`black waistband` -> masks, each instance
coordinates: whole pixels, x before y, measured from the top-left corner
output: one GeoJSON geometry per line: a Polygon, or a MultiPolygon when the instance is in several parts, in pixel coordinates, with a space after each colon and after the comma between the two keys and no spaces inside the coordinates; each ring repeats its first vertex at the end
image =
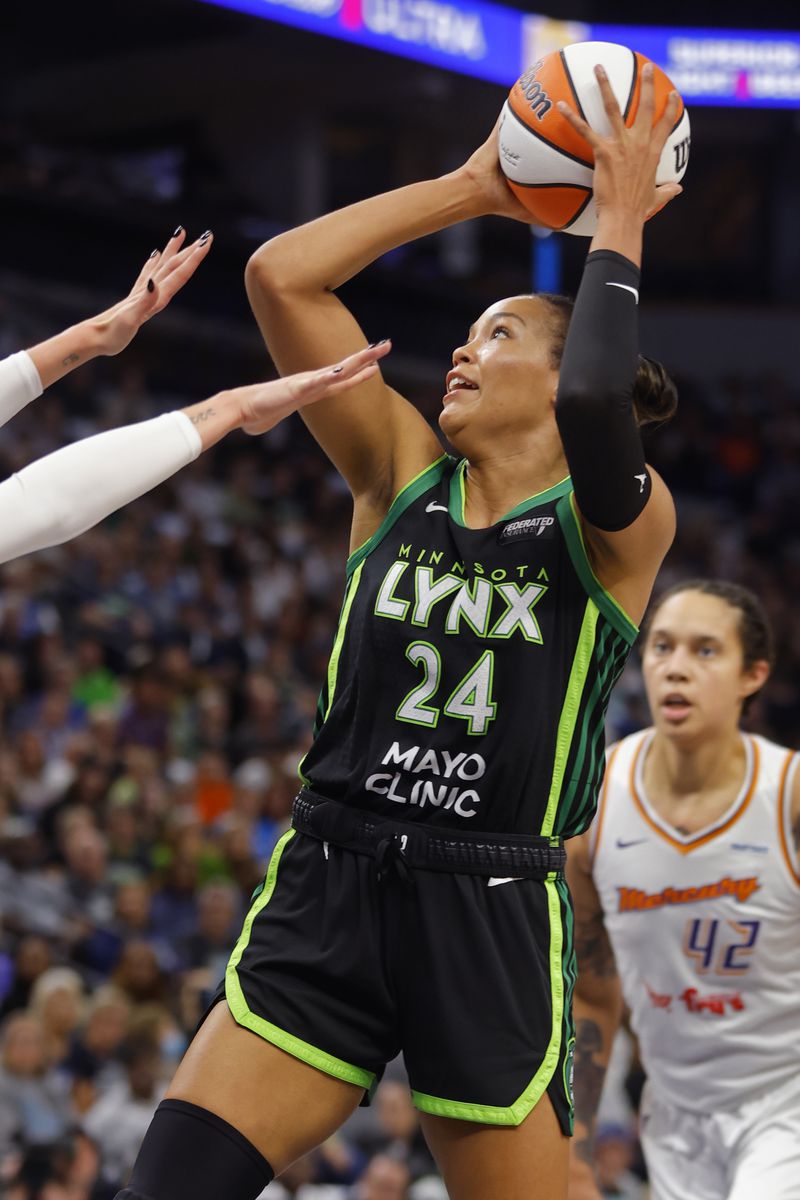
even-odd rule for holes
{"type": "Polygon", "coordinates": [[[396,855],[409,867],[493,877],[520,877],[543,880],[554,872],[563,873],[566,857],[562,839],[509,834],[491,834],[461,830],[457,832],[413,823],[384,819],[376,814],[325,798],[303,789],[294,800],[292,825],[297,831],[328,843],[382,860],[388,844],[392,846],[396,855]]]}

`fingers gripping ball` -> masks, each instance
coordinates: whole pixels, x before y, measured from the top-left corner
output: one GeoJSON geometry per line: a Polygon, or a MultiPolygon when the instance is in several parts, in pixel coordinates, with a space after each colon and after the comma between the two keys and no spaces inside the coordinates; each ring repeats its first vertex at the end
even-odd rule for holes
{"type": "MultiPolygon", "coordinates": [[[[594,154],[587,141],[572,128],[556,107],[558,100],[565,100],[598,134],[610,136],[611,130],[594,70],[597,64],[604,66],[627,127],[636,118],[641,92],[641,71],[648,59],[624,46],[605,42],[584,42],[549,54],[530,68],[514,85],[502,110],[498,145],[501,168],[513,192],[541,226],[590,237],[597,227],[592,192],[594,154]]],[[[675,123],[662,152],[655,183],[679,182],[687,167],[690,142],[689,116],[681,99],[675,123]]],[[[662,115],[673,85],[664,72],[654,64],[655,109],[654,125],[662,115]]]]}

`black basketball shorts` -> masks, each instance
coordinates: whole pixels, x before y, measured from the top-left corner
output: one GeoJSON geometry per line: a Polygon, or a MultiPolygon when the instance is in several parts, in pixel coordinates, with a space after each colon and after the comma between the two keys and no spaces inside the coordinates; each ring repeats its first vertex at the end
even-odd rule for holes
{"type": "Polygon", "coordinates": [[[235,1021],[292,1055],[326,1073],[371,1091],[388,1063],[402,1050],[416,1107],[424,1112],[491,1125],[519,1125],[547,1091],[565,1135],[572,1132],[572,1062],[574,1043],[571,1003],[575,974],[570,897],[562,875],[554,871],[545,879],[508,879],[421,869],[378,872],[375,859],[290,829],[278,842],[227,968],[224,993],[235,1021]]]}

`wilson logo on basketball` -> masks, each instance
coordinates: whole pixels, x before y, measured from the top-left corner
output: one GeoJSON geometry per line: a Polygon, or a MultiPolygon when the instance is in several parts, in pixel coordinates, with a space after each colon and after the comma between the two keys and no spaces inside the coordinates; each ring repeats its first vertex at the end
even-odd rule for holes
{"type": "Polygon", "coordinates": [[[518,81],[518,86],[533,113],[540,122],[552,107],[552,102],[541,84],[536,78],[536,74],[543,64],[540,60],[532,66],[518,81]]]}
{"type": "Polygon", "coordinates": [[[675,159],[675,172],[682,172],[686,167],[688,160],[691,138],[687,136],[677,143],[673,148],[675,159]]]}

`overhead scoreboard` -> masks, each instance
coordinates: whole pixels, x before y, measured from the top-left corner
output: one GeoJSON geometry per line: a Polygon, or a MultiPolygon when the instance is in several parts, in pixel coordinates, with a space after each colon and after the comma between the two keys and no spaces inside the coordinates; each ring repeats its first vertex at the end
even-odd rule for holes
{"type": "Polygon", "coordinates": [[[784,32],[598,24],[557,20],[478,0],[202,0],[210,3],[490,81],[508,88],[525,69],[547,53],[575,41],[600,40],[626,44],[650,58],[665,70],[688,104],[739,107],[800,108],[800,32],[784,32]]]}

